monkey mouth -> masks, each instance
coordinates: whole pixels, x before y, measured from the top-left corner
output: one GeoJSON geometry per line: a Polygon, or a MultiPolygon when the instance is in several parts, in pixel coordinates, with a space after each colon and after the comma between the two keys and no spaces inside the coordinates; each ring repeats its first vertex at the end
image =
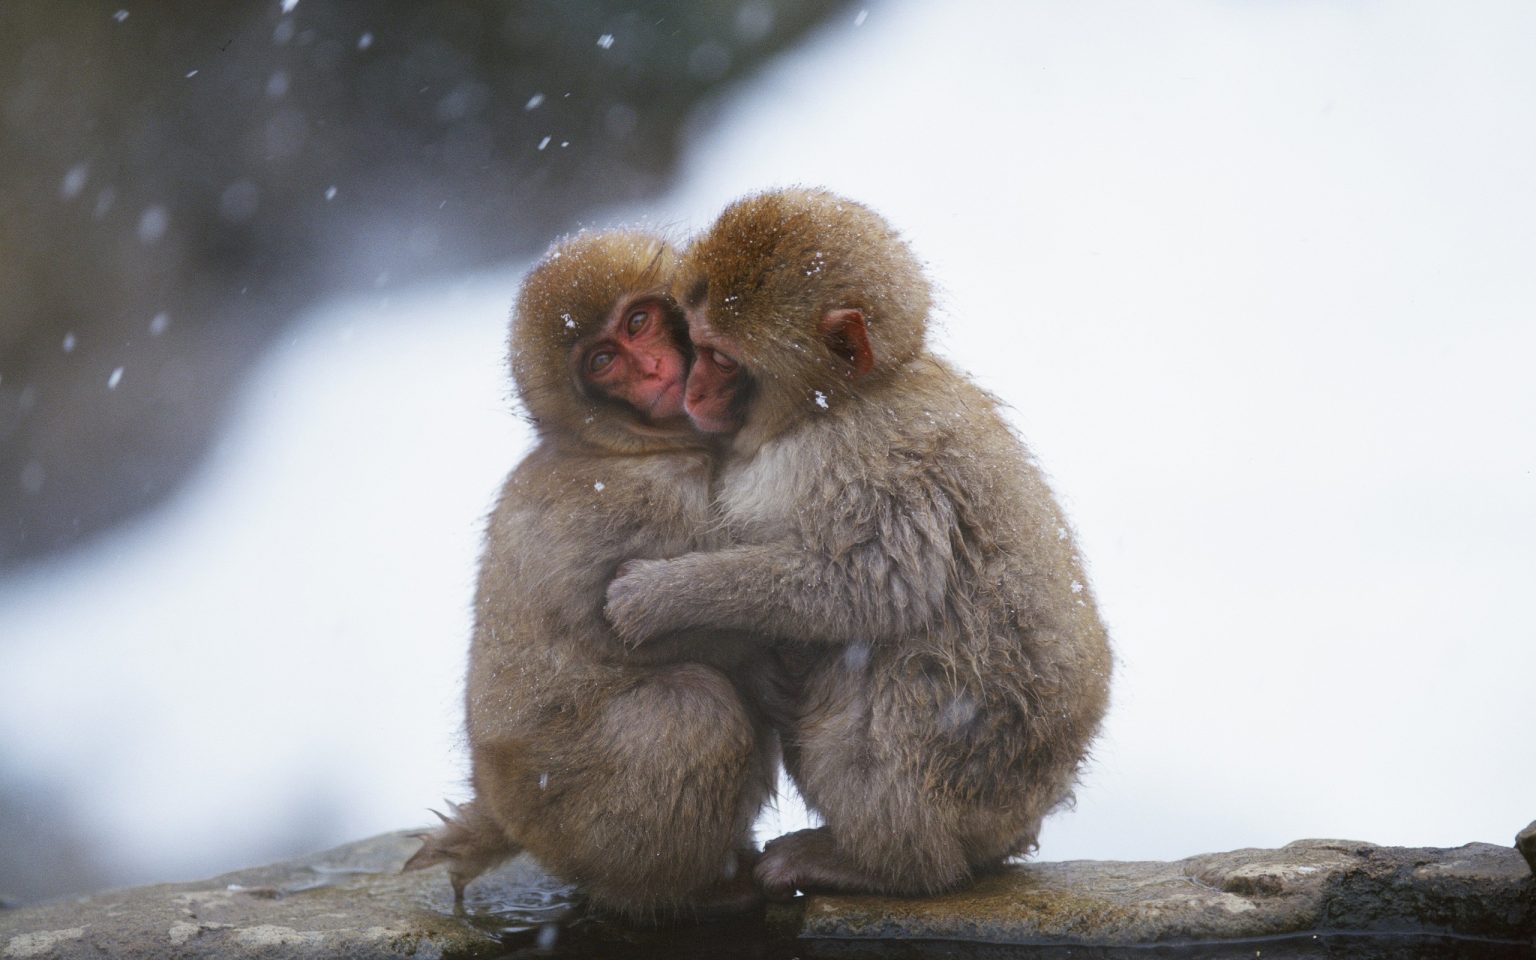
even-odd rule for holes
{"type": "Polygon", "coordinates": [[[702,411],[688,410],[687,414],[695,429],[704,433],[717,434],[730,433],[738,429],[738,425],[731,417],[710,414],[702,411]]]}
{"type": "Polygon", "coordinates": [[[674,381],[657,393],[646,409],[646,416],[647,420],[664,419],[670,419],[683,412],[681,400],[682,381],[674,381]],[[667,412],[675,404],[676,410],[667,412]]]}

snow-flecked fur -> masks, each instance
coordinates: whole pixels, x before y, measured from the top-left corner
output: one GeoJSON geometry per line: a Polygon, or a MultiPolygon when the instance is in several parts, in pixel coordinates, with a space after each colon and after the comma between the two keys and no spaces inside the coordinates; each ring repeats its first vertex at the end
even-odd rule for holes
{"type": "Polygon", "coordinates": [[[752,401],[716,481],[717,505],[733,546],[636,564],[610,586],[608,612],[625,641],[640,644],[677,629],[757,630],[798,667],[795,705],[782,730],[787,770],[826,826],[771,842],[756,870],[767,891],[782,895],[797,887],[914,894],[942,891],[1035,846],[1044,815],[1067,801],[1107,706],[1111,651],[1067,523],[1032,456],[999,414],[996,401],[923,347],[930,292],[921,266],[894,230],[869,208],[822,191],[785,189],[733,203],[685,254],[675,289],[695,330],[704,329],[751,374],[752,401]],[[846,343],[826,342],[824,316],[851,308],[861,311],[875,367],[865,376],[851,375],[846,343]]]}
{"type": "Polygon", "coordinates": [[[735,871],[742,858],[755,859],[749,828],[771,789],[778,754],[774,736],[743,694],[756,672],[743,664],[753,650],[718,632],[698,638],[676,637],[641,655],[626,652],[601,613],[605,587],[619,565],[630,558],[668,556],[717,544],[708,490],[713,458],[685,423],[666,429],[645,425],[625,405],[587,395],[569,358],[623,298],[644,290],[664,291],[677,255],[660,239],[631,232],[580,235],[556,245],[526,278],[512,318],[513,377],[540,442],[511,473],[490,518],[480,568],[466,698],[474,798],[432,834],[410,867],[447,861],[456,890],[498,860],[525,848],[557,876],[582,885],[595,907],[642,918],[706,911],[743,902],[750,878],[735,871]]]}

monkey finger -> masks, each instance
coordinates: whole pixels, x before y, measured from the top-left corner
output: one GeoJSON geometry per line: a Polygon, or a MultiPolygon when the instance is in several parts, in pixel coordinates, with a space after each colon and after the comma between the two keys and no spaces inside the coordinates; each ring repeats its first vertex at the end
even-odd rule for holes
{"type": "Polygon", "coordinates": [[[643,560],[628,560],[621,566],[620,575],[610,582],[606,591],[605,616],[626,644],[633,646],[652,638],[657,633],[650,624],[648,615],[654,606],[654,576],[651,569],[661,566],[665,561],[643,560]]]}
{"type": "Polygon", "coordinates": [[[609,588],[604,613],[615,633],[624,645],[631,648],[638,646],[650,638],[649,633],[640,622],[640,613],[637,603],[638,591],[626,586],[620,581],[615,581],[609,588]]]}

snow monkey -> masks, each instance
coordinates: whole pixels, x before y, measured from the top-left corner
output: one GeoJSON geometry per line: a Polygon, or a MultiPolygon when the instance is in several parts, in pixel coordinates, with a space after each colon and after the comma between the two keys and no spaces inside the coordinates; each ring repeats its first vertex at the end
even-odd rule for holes
{"type": "Polygon", "coordinates": [[[430,835],[406,869],[447,862],[457,900],[470,879],[524,849],[557,876],[583,884],[594,906],[635,917],[722,912],[760,902],[750,878],[752,821],[770,793],[778,758],[776,740],[733,681],[741,647],[716,634],[695,644],[678,638],[647,659],[625,650],[603,617],[604,589],[622,560],[710,549],[712,455],[684,414],[683,389],[690,353],[683,316],[667,291],[678,253],[662,241],[638,232],[583,234],[554,246],[526,278],[514,309],[510,337],[512,376],[539,442],[508,478],[490,518],[480,568],[466,695],[474,796],[430,835]]]}
{"type": "Polygon", "coordinates": [[[696,427],[728,437],[714,493],[731,546],[627,564],[609,588],[607,613],[626,642],[640,645],[676,629],[751,630],[780,644],[797,663],[798,695],[781,732],[786,769],[824,825],[772,840],[754,869],[758,883],[770,898],[810,889],[906,894],[942,892],[1035,847],[1043,816],[1067,800],[1106,708],[1112,654],[1068,526],[1030,454],[1000,416],[995,400],[924,348],[930,290],[919,261],[887,222],[868,208],[826,192],[791,188],[738,200],[686,251],[673,289],[685,310],[696,354],[684,403],[696,427]]]}

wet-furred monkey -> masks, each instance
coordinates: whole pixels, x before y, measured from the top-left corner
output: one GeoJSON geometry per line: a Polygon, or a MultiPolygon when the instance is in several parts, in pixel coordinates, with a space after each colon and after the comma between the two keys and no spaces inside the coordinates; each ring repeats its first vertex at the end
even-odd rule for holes
{"type": "Polygon", "coordinates": [[[753,904],[751,824],[770,791],[778,753],[772,734],[739,692],[732,644],[721,638],[674,638],[647,658],[625,650],[603,617],[604,589],[622,561],[709,549],[711,455],[683,412],[683,389],[689,355],[683,317],[667,290],[678,256],[669,245],[642,232],[579,234],[554,246],[526,277],[513,313],[510,341],[513,380],[539,441],[508,478],[489,521],[479,574],[466,695],[474,797],[431,833],[407,870],[446,861],[457,898],[470,879],[525,848],[558,877],[581,884],[595,908],[641,918],[723,912],[753,904]]]}
{"type": "Polygon", "coordinates": [[[687,316],[696,353],[685,404],[697,427],[729,438],[714,492],[733,546],[629,564],[609,588],[607,612],[625,641],[639,646],[677,629],[754,630],[791,660],[800,686],[781,735],[787,770],[824,826],[772,840],[754,871],[769,897],[812,889],[917,894],[943,891],[1036,846],[1043,816],[1067,800],[1106,709],[1112,655],[1067,523],[1030,454],[999,414],[995,400],[924,348],[930,293],[920,262],[886,221],[864,206],[823,191],[790,189],[736,201],[686,252],[673,288],[687,316]]]}

